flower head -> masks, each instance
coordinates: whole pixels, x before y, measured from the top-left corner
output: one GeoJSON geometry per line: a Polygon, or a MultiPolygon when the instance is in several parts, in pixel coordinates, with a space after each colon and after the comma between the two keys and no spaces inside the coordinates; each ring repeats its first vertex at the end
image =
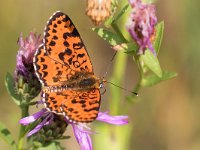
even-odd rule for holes
{"type": "Polygon", "coordinates": [[[22,34],[22,32],[18,40],[19,49],[18,52],[17,57],[16,70],[15,72],[16,76],[20,74],[26,77],[28,76],[30,72],[33,72],[33,57],[35,52],[39,46],[42,42],[42,38],[41,40],[40,35],[36,35],[35,33],[31,32],[30,31],[30,35],[25,39],[23,39],[22,34]]]}
{"type": "Polygon", "coordinates": [[[99,25],[101,23],[108,17],[111,15],[111,0],[87,0],[87,2],[86,15],[89,16],[95,25],[99,25]]]}
{"type": "Polygon", "coordinates": [[[41,87],[41,85],[38,80],[35,74],[33,64],[33,59],[35,51],[37,50],[39,46],[42,42],[42,40],[40,37],[40,35],[36,35],[35,33],[31,32],[27,38],[23,39],[22,34],[22,32],[18,40],[19,49],[17,55],[16,67],[14,76],[15,78],[15,87],[18,94],[22,95],[24,99],[29,100],[33,99],[33,98],[39,94],[41,87]]]}
{"type": "MultiPolygon", "coordinates": [[[[67,125],[65,127],[70,124],[72,126],[74,133],[74,135],[79,145],[81,150],[92,150],[92,142],[90,136],[90,134],[94,134],[94,132],[90,131],[90,128],[84,123],[73,123],[69,122],[65,117],[65,119],[60,122],[62,122],[67,125]]],[[[42,110],[30,116],[23,118],[20,120],[20,124],[27,125],[36,121],[42,118],[42,121],[33,129],[26,135],[29,136],[30,136],[37,133],[38,132],[46,126],[48,126],[52,124],[54,119],[57,115],[52,112],[47,111],[46,109],[42,109],[42,110]]],[[[111,116],[107,113],[109,112],[99,112],[98,116],[96,120],[104,122],[111,124],[118,125],[124,125],[128,123],[127,118],[129,117],[125,116],[111,116]]]]}
{"type": "Polygon", "coordinates": [[[156,53],[152,45],[152,41],[151,40],[155,33],[155,26],[157,22],[157,18],[155,12],[155,6],[152,4],[144,4],[140,1],[142,0],[129,0],[130,3],[132,7],[132,11],[130,15],[129,21],[127,25],[127,28],[129,32],[132,37],[136,42],[139,46],[139,54],[143,54],[148,47],[156,56],[156,53]]]}

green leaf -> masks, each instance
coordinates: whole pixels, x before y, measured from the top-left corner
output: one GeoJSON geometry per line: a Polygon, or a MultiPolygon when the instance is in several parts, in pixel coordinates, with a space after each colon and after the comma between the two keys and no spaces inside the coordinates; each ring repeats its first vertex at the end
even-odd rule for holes
{"type": "Polygon", "coordinates": [[[0,137],[6,141],[11,147],[12,145],[12,149],[14,150],[17,150],[17,146],[12,136],[11,135],[10,131],[0,122],[0,137]]]}
{"type": "Polygon", "coordinates": [[[173,78],[177,76],[177,73],[175,72],[164,71],[162,77],[163,78],[160,78],[155,75],[151,75],[143,78],[142,83],[141,81],[141,85],[145,87],[152,86],[162,81],[163,81],[173,78]]]}
{"type": "Polygon", "coordinates": [[[122,51],[127,54],[136,54],[138,47],[138,45],[134,43],[124,43],[111,47],[115,50],[118,51],[122,51]]]}
{"type": "Polygon", "coordinates": [[[17,94],[14,86],[14,79],[10,73],[7,73],[6,75],[5,84],[8,92],[11,96],[14,102],[18,105],[20,105],[21,97],[21,96],[17,94]]]}
{"type": "Polygon", "coordinates": [[[62,148],[59,142],[53,142],[43,147],[38,147],[37,150],[64,150],[63,146],[62,148]]]}
{"type": "Polygon", "coordinates": [[[164,21],[163,21],[159,23],[158,23],[155,28],[156,28],[156,32],[155,41],[153,42],[153,46],[157,54],[159,53],[160,48],[163,36],[164,28],[164,21]]]}
{"type": "Polygon", "coordinates": [[[162,71],[158,60],[156,56],[155,57],[151,51],[147,49],[145,52],[145,54],[140,56],[140,62],[143,62],[145,66],[146,66],[154,73],[160,78],[162,77],[162,71]]]}
{"type": "Polygon", "coordinates": [[[125,13],[126,13],[130,5],[128,4],[126,4],[121,10],[118,15],[114,18],[113,23],[117,22],[124,14],[125,13]]]}
{"type": "Polygon", "coordinates": [[[102,38],[106,41],[112,46],[116,46],[116,45],[124,43],[123,39],[122,39],[116,34],[112,32],[102,28],[92,28],[93,32],[94,31],[102,38]]]}

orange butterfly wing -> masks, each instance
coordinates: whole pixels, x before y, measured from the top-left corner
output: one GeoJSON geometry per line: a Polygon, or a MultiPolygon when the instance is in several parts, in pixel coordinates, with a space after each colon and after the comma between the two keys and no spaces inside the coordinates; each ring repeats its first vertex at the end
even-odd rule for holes
{"type": "Polygon", "coordinates": [[[49,20],[45,29],[44,38],[44,47],[45,49],[47,54],[53,59],[67,66],[70,66],[71,69],[75,71],[79,71],[92,72],[93,74],[93,70],[92,65],[90,59],[83,42],[77,30],[71,20],[67,15],[63,13],[58,11],[58,12],[54,13],[52,17],[49,20]]]}
{"type": "Polygon", "coordinates": [[[59,92],[47,93],[43,93],[43,99],[45,99],[45,104],[46,106],[49,110],[59,114],[63,114],[69,121],[74,122],[90,122],[96,119],[96,117],[97,117],[100,105],[100,94],[99,89],[93,89],[91,90],[80,91],[74,90],[66,90],[59,92]]]}
{"type": "MultiPolygon", "coordinates": [[[[34,61],[34,65],[35,71],[41,83],[46,87],[52,87],[61,88],[65,82],[69,80],[74,75],[78,72],[87,73],[93,74],[93,68],[89,56],[83,43],[77,30],[68,16],[61,12],[55,12],[48,22],[46,27],[43,41],[43,45],[39,48],[35,54],[34,61]]],[[[42,95],[42,99],[44,102],[45,106],[49,111],[66,116],[67,119],[74,122],[90,122],[94,120],[97,116],[99,111],[100,105],[100,95],[99,88],[83,89],[79,90],[71,88],[66,88],[59,91],[47,91],[43,90],[42,95]]]]}
{"type": "Polygon", "coordinates": [[[36,51],[33,62],[35,71],[37,76],[42,84],[45,86],[51,86],[60,85],[60,83],[65,81],[75,74],[75,71],[71,70],[70,67],[71,66],[66,66],[61,63],[59,63],[53,60],[46,54],[44,50],[43,45],[41,45],[37,51],[36,51]]]}

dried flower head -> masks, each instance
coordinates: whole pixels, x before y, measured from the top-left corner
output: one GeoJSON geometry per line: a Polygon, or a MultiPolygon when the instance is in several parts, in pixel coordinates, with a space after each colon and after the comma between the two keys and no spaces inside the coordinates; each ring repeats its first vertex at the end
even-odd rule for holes
{"type": "Polygon", "coordinates": [[[111,0],[87,0],[87,2],[86,15],[90,17],[92,21],[95,25],[99,25],[101,23],[107,18],[111,15],[111,0]]]}
{"type": "Polygon", "coordinates": [[[143,54],[148,47],[156,56],[156,53],[152,45],[152,41],[153,37],[155,34],[155,26],[157,22],[155,7],[153,4],[145,4],[140,1],[142,0],[131,0],[129,1],[132,7],[132,11],[130,15],[129,21],[127,25],[127,28],[129,32],[132,37],[136,42],[139,46],[139,54],[143,54]]]}

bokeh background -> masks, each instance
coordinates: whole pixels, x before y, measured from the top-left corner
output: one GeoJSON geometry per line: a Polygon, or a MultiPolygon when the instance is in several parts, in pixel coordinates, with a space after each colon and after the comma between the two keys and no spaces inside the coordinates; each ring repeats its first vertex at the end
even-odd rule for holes
{"type": "MultiPolygon", "coordinates": [[[[140,95],[136,102],[132,104],[132,108],[128,115],[130,116],[130,124],[134,126],[129,150],[200,150],[200,91],[200,38],[200,1],[196,0],[191,1],[185,0],[180,1],[166,0],[158,0],[156,4],[158,18],[165,21],[165,26],[164,37],[159,57],[160,63],[162,68],[171,71],[177,71],[178,77],[161,83],[150,88],[144,88],[140,91],[140,95]]],[[[4,123],[10,130],[13,134],[14,138],[17,139],[19,126],[18,122],[20,118],[20,109],[13,103],[6,90],[4,82],[6,72],[14,73],[16,57],[18,48],[17,39],[22,31],[25,38],[31,30],[42,34],[47,20],[56,10],[60,10],[69,15],[78,29],[87,48],[94,66],[95,72],[97,76],[101,76],[105,73],[105,69],[108,65],[113,53],[109,45],[97,36],[91,29],[93,25],[87,16],[85,15],[86,1],[80,0],[59,0],[55,1],[51,0],[6,0],[0,2],[0,121],[4,123]]],[[[136,67],[133,63],[132,58],[128,58],[125,76],[126,76],[122,86],[131,89],[137,81],[138,74],[136,67]]],[[[62,142],[70,150],[78,149],[78,145],[72,136],[72,139],[62,142]]],[[[109,88],[103,98],[103,106],[106,106],[109,101],[109,88]]],[[[9,150],[11,148],[0,139],[1,149],[9,150]]],[[[128,93],[124,93],[124,97],[120,100],[125,102],[125,98],[128,93]]],[[[72,133],[69,127],[66,134],[71,135],[72,133]]],[[[112,75],[112,68],[109,74],[112,75]]]]}

